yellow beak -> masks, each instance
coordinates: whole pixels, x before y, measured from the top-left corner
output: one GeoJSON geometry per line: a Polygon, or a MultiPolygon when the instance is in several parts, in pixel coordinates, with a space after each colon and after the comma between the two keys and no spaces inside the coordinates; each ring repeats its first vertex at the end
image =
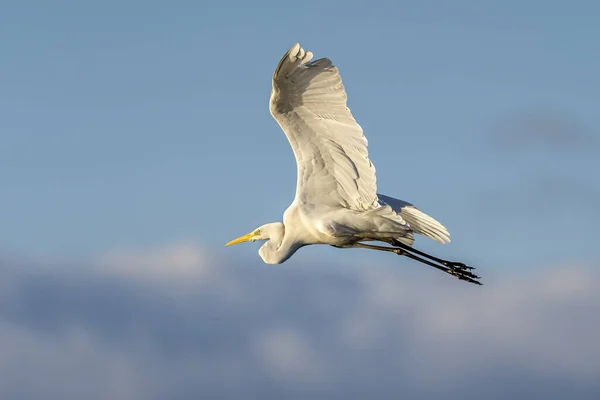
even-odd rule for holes
{"type": "Polygon", "coordinates": [[[254,232],[252,232],[238,238],[231,241],[226,244],[225,246],[229,246],[232,245],[249,241],[255,236],[254,232]]]}

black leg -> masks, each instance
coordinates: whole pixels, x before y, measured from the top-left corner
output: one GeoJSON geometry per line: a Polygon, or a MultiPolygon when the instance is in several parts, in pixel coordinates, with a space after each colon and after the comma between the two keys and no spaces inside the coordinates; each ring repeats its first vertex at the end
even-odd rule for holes
{"type": "Polygon", "coordinates": [[[480,278],[479,277],[466,269],[460,268],[452,265],[448,266],[439,265],[408,252],[401,248],[395,247],[388,247],[372,245],[361,243],[356,243],[346,246],[335,246],[333,247],[348,248],[363,248],[382,251],[392,252],[396,254],[405,256],[445,272],[458,278],[458,279],[480,285],[482,284],[476,280],[480,278]]]}
{"type": "Polygon", "coordinates": [[[405,250],[419,255],[427,258],[450,268],[452,267],[466,270],[471,270],[475,268],[468,266],[461,262],[455,262],[442,259],[433,256],[426,253],[420,251],[404,244],[392,238],[389,243],[394,246],[401,248],[405,250]]]}

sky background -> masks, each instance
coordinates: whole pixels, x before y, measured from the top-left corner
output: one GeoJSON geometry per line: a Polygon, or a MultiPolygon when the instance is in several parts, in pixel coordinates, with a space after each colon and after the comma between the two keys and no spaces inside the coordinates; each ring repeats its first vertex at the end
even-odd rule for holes
{"type": "Polygon", "coordinates": [[[600,313],[600,250],[595,235],[600,219],[600,57],[598,50],[600,4],[593,1],[497,1],[300,2],[4,1],[0,5],[0,287],[0,346],[14,350],[0,356],[1,398],[38,398],[49,392],[66,399],[92,393],[100,398],[187,398],[209,393],[235,397],[245,390],[259,398],[286,398],[292,391],[346,398],[348,393],[436,396],[453,383],[450,393],[462,399],[469,392],[465,373],[476,371],[489,396],[524,398],[533,393],[598,399],[600,313]],[[365,130],[381,193],[411,202],[449,227],[452,243],[444,246],[419,237],[416,248],[476,265],[486,284],[478,290],[393,255],[318,246],[303,248],[282,266],[263,266],[253,243],[224,249],[224,243],[267,222],[278,221],[294,196],[296,173],[292,149],[268,110],[272,73],[280,58],[297,41],[317,58],[328,57],[339,67],[354,116],[365,130]],[[450,383],[433,383],[431,373],[447,375],[449,370],[460,375],[450,383]],[[423,364],[414,377],[410,371],[417,359],[423,364]],[[347,330],[360,332],[344,342],[347,330]],[[40,385],[26,385],[32,375],[40,385]]]}

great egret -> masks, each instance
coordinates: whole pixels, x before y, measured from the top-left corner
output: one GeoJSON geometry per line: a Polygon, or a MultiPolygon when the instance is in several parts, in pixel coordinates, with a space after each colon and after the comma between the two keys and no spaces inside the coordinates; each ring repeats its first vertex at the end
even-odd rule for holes
{"type": "Polygon", "coordinates": [[[304,245],[327,244],[340,248],[364,248],[391,252],[405,256],[444,271],[462,280],[478,284],[479,277],[471,272],[473,268],[459,262],[453,262],[434,257],[413,248],[415,232],[442,243],[450,242],[449,234],[444,226],[409,203],[377,193],[375,168],[368,156],[367,141],[361,128],[346,105],[347,96],[337,68],[326,57],[311,62],[313,54],[296,43],[283,57],[274,71],[270,101],[270,112],[286,135],[292,147],[297,163],[297,183],[295,199],[283,215],[283,221],[265,224],[249,233],[229,242],[226,246],[249,241],[265,240],[258,253],[266,264],[282,264],[304,245]],[[393,247],[379,246],[365,243],[371,241],[385,242],[393,247]]]}

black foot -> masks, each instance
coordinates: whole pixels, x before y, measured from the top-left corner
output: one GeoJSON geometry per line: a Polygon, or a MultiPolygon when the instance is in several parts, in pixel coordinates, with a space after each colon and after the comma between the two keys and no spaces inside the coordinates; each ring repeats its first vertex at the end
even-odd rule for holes
{"type": "Polygon", "coordinates": [[[483,285],[477,280],[481,278],[470,271],[474,269],[474,268],[459,262],[445,262],[444,265],[448,268],[446,272],[456,277],[460,280],[465,280],[465,281],[479,285],[483,285]]]}
{"type": "Polygon", "coordinates": [[[483,284],[477,280],[481,278],[472,272],[470,271],[475,269],[460,262],[452,262],[433,257],[413,249],[410,250],[415,252],[431,259],[432,260],[427,260],[409,252],[401,248],[392,248],[394,252],[399,255],[403,255],[443,271],[454,276],[460,280],[462,280],[479,285],[483,284]]]}
{"type": "Polygon", "coordinates": [[[403,244],[394,239],[387,242],[396,248],[403,249],[399,251],[395,253],[404,255],[429,265],[446,272],[458,278],[458,279],[467,281],[476,284],[481,285],[483,284],[476,280],[481,278],[470,271],[476,269],[461,262],[454,262],[445,260],[435,257],[403,244]],[[427,260],[421,257],[427,258],[427,260]]]}
{"type": "Polygon", "coordinates": [[[446,261],[442,263],[442,264],[450,268],[457,268],[463,270],[472,270],[476,268],[468,266],[467,265],[461,262],[456,262],[446,261]]]}

